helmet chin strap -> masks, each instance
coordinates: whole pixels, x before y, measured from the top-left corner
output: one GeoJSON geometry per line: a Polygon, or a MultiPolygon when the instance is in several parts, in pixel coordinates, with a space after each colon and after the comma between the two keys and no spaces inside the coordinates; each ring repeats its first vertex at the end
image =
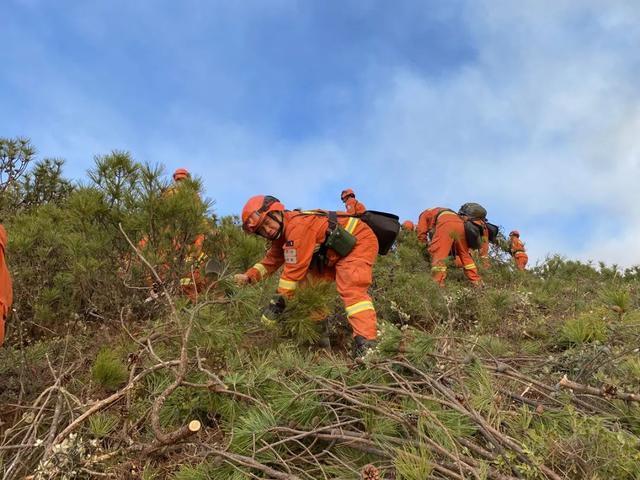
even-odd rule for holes
{"type": "Polygon", "coordinates": [[[270,240],[277,240],[282,236],[284,229],[284,221],[282,212],[281,211],[279,216],[276,212],[270,212],[266,215],[279,224],[279,226],[278,230],[275,235],[271,238],[268,239],[270,240]]]}
{"type": "MultiPolygon", "coordinates": [[[[284,229],[284,217],[282,213],[280,213],[279,218],[274,218],[275,221],[279,223],[279,228],[277,234],[275,238],[276,240],[280,238],[282,236],[284,229]]],[[[274,216],[276,216],[275,213],[274,216]]]]}

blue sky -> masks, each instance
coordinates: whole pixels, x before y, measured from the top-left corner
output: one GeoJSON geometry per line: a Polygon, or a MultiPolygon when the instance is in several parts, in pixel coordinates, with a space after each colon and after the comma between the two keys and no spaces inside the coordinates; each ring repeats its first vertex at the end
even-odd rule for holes
{"type": "Polygon", "coordinates": [[[490,219],[508,229],[519,228],[534,260],[554,251],[571,257],[628,265],[640,263],[640,190],[636,184],[640,168],[640,4],[636,1],[554,0],[342,1],[244,0],[240,2],[194,1],[73,1],[5,0],[0,5],[3,39],[0,49],[0,137],[29,136],[42,156],[67,159],[66,174],[81,179],[95,156],[116,149],[130,151],[136,160],[165,164],[169,171],[182,165],[201,176],[219,214],[238,213],[248,195],[274,193],[290,207],[340,208],[339,191],[351,186],[369,208],[397,212],[403,218],[416,219],[421,210],[434,206],[456,207],[467,201],[479,201],[488,208],[490,219]]]}

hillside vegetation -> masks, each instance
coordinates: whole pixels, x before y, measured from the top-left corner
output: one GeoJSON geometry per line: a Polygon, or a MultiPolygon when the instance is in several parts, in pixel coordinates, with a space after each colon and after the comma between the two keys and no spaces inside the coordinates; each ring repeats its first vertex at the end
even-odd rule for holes
{"type": "Polygon", "coordinates": [[[552,257],[523,273],[500,251],[492,252],[491,268],[481,271],[486,287],[471,290],[461,272],[452,267],[444,290],[430,280],[425,252],[412,233],[402,235],[393,251],[377,261],[372,295],[379,315],[379,345],[362,363],[351,360],[349,327],[333,285],[318,282],[300,290],[276,330],[267,330],[260,322],[260,311],[274,291],[276,279],[238,289],[230,279],[262,257],[266,243],[243,234],[234,218],[211,215],[212,202],[193,202],[201,183],[195,179],[186,192],[166,198],[162,168],[138,164],[124,151],[98,157],[81,186],[64,179],[61,160],[36,160],[29,144],[2,140],[27,159],[30,166],[2,187],[0,211],[10,237],[7,260],[14,278],[15,302],[4,347],[0,348],[0,471],[3,479],[160,479],[183,480],[268,478],[273,479],[640,479],[640,339],[639,268],[625,270],[552,257]],[[183,274],[189,239],[206,232],[205,253],[224,264],[226,271],[192,302],[180,293],[179,279],[183,274]],[[331,349],[315,346],[320,333],[314,320],[319,309],[330,315],[331,349]]]}

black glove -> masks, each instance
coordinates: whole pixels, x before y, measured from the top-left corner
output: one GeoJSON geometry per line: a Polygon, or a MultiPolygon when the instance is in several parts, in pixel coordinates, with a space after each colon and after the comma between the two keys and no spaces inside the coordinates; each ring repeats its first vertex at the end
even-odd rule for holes
{"type": "Polygon", "coordinates": [[[270,301],[267,307],[264,308],[262,314],[261,318],[261,322],[266,326],[272,328],[276,325],[276,319],[282,314],[285,309],[286,304],[285,299],[282,295],[275,295],[270,301]]]}

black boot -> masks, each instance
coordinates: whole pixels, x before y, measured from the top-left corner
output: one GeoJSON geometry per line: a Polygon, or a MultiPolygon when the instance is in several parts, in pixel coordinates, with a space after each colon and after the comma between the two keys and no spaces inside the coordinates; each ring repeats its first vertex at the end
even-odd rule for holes
{"type": "Polygon", "coordinates": [[[363,336],[357,335],[354,339],[354,346],[353,355],[356,360],[361,360],[366,356],[369,351],[375,350],[377,344],[377,340],[366,340],[363,336]]]}

